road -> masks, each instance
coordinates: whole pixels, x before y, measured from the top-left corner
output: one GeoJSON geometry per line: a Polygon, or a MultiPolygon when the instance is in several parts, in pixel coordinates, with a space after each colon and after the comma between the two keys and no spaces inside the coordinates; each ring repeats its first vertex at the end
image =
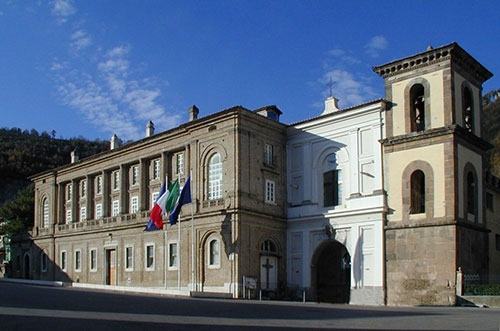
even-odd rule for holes
{"type": "Polygon", "coordinates": [[[0,283],[0,330],[191,330],[262,330],[359,329],[385,329],[496,330],[500,330],[500,309],[486,308],[442,307],[372,307],[345,305],[267,301],[261,301],[199,299],[152,295],[127,294],[71,288],[61,288],[9,283],[0,283]]]}

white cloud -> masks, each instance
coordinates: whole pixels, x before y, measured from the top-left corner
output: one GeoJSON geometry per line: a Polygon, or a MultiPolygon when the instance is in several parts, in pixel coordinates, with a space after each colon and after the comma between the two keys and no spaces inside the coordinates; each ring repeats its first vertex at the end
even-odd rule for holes
{"type": "Polygon", "coordinates": [[[373,57],[378,57],[380,51],[381,51],[387,48],[388,44],[387,38],[381,35],[379,35],[371,38],[369,42],[365,45],[366,53],[373,57]]]}
{"type": "Polygon", "coordinates": [[[86,48],[91,45],[93,39],[89,36],[87,32],[81,29],[74,32],[71,37],[72,40],[71,45],[76,51],[86,48]]]}
{"type": "Polygon", "coordinates": [[[58,18],[58,22],[62,24],[66,22],[67,21],[69,16],[74,15],[77,11],[75,6],[73,0],[55,0],[51,2],[52,8],[52,14],[58,18]]]}
{"type": "Polygon", "coordinates": [[[334,69],[325,73],[317,82],[325,86],[325,88],[322,93],[325,99],[329,94],[329,83],[332,82],[333,84],[332,92],[333,96],[339,99],[339,107],[344,108],[359,104],[375,98],[377,95],[373,90],[371,86],[362,80],[358,79],[349,71],[341,69],[334,69]]]}

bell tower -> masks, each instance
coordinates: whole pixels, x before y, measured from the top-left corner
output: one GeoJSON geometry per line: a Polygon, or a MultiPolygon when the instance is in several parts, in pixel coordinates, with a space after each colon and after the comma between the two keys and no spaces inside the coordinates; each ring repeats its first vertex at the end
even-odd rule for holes
{"type": "Polygon", "coordinates": [[[387,304],[434,304],[447,305],[455,303],[455,273],[459,266],[466,273],[487,274],[488,244],[484,219],[483,194],[483,165],[485,153],[491,146],[481,138],[480,124],[482,83],[491,77],[491,73],[455,42],[435,49],[430,47],[424,52],[372,68],[385,80],[386,97],[390,106],[386,113],[386,138],[383,142],[384,156],[384,180],[388,209],[385,228],[386,248],[387,304]]]}

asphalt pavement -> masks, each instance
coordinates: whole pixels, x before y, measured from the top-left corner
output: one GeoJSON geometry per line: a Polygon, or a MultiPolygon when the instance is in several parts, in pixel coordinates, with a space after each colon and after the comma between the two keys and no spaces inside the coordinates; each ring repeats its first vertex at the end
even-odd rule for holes
{"type": "Polygon", "coordinates": [[[206,299],[112,292],[62,287],[50,287],[41,285],[8,283],[0,282],[0,330],[184,330],[305,330],[318,329],[341,330],[389,330],[500,330],[500,308],[445,307],[405,307],[361,306],[294,302],[206,299]]]}

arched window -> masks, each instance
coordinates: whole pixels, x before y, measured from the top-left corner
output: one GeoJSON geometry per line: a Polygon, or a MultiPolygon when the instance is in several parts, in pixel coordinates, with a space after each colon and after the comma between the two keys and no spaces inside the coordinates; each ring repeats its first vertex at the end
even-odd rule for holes
{"type": "Polygon", "coordinates": [[[463,120],[464,126],[469,132],[473,132],[474,126],[474,120],[473,101],[472,94],[470,88],[466,87],[464,87],[463,92],[463,120]]]}
{"type": "Polygon", "coordinates": [[[467,210],[467,214],[476,215],[476,202],[477,190],[476,183],[474,175],[472,171],[471,171],[467,173],[466,184],[466,194],[467,204],[466,202],[467,210]]]}
{"type": "Polygon", "coordinates": [[[265,240],[261,245],[261,250],[262,252],[271,253],[276,253],[277,251],[276,246],[273,241],[269,240],[265,240]]]}
{"type": "Polygon", "coordinates": [[[213,200],[222,198],[222,162],[220,153],[216,153],[210,157],[208,167],[208,200],[213,200]]]}
{"type": "Polygon", "coordinates": [[[410,193],[411,197],[410,214],[414,214],[425,213],[425,177],[424,173],[420,170],[415,170],[412,174],[410,178],[410,183],[411,191],[410,193]]]}
{"type": "Polygon", "coordinates": [[[421,131],[425,130],[425,107],[424,86],[420,84],[416,84],[411,87],[410,93],[410,111],[411,131],[414,132],[421,131]]]}
{"type": "Polygon", "coordinates": [[[42,206],[43,204],[43,228],[48,228],[49,226],[49,203],[47,198],[44,198],[43,201],[42,206]]]}
{"type": "Polygon", "coordinates": [[[209,266],[214,267],[216,267],[220,265],[220,245],[218,239],[214,239],[210,241],[209,246],[209,266]]]}

